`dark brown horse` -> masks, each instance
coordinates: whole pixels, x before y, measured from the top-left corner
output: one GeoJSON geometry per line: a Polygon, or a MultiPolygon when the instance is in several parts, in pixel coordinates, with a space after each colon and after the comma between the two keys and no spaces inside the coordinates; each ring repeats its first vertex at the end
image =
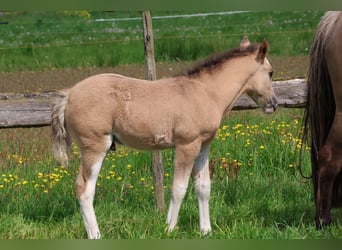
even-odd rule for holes
{"type": "Polygon", "coordinates": [[[342,207],[342,103],[342,12],[337,12],[333,11],[325,14],[319,23],[310,52],[310,65],[308,75],[307,106],[304,115],[304,140],[308,141],[311,146],[311,155],[312,175],[315,199],[316,211],[315,222],[318,229],[331,223],[331,218],[330,214],[331,208],[338,207],[342,207]]]}

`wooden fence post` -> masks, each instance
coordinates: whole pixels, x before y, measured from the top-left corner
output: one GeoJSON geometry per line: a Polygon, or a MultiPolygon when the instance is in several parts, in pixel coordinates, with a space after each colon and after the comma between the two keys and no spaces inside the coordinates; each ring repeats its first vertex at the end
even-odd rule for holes
{"type": "MultiPolygon", "coordinates": [[[[152,24],[152,20],[151,16],[150,11],[143,11],[143,25],[144,47],[145,56],[147,71],[147,80],[156,80],[156,70],[154,52],[154,46],[152,24]]],[[[154,182],[154,186],[155,200],[157,209],[161,210],[165,210],[164,187],[164,182],[162,156],[161,151],[154,151],[152,154],[153,176],[154,182]]]]}

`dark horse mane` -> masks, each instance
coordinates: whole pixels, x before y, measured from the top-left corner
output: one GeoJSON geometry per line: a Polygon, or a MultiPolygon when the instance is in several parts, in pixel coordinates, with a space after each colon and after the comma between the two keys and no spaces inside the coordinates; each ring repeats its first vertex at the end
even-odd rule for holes
{"type": "Polygon", "coordinates": [[[213,71],[213,70],[218,68],[225,62],[234,58],[245,56],[247,56],[253,53],[259,48],[259,44],[255,43],[252,44],[246,47],[239,47],[217,54],[212,55],[208,57],[203,60],[198,62],[191,68],[186,71],[181,73],[176,76],[185,76],[192,77],[197,75],[204,71],[209,72],[213,71]]]}
{"type": "Polygon", "coordinates": [[[304,115],[303,125],[304,127],[302,141],[302,147],[300,155],[300,167],[299,169],[303,177],[301,164],[303,151],[303,146],[305,143],[311,146],[311,161],[312,173],[310,177],[313,181],[314,191],[317,192],[318,178],[318,152],[323,146],[327,138],[334,119],[336,109],[331,80],[327,66],[325,46],[326,40],[330,35],[333,30],[335,21],[333,14],[324,16],[319,25],[310,50],[310,64],[307,79],[307,100],[304,115]]]}

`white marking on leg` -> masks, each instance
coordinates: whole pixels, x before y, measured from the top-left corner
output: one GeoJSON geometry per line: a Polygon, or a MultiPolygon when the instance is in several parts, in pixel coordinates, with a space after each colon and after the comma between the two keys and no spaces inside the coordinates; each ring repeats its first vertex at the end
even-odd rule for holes
{"type": "Polygon", "coordinates": [[[200,228],[201,232],[205,234],[211,231],[210,217],[209,213],[209,209],[210,189],[210,180],[208,184],[207,182],[206,184],[204,180],[200,180],[203,178],[199,178],[195,180],[195,190],[198,198],[199,214],[200,228]]]}
{"type": "Polygon", "coordinates": [[[199,217],[200,229],[203,234],[206,234],[211,231],[210,217],[209,212],[209,204],[211,184],[209,172],[209,160],[208,162],[209,147],[203,149],[200,154],[197,158],[194,165],[193,174],[195,185],[195,191],[198,199],[199,213],[199,217]]]}
{"type": "Polygon", "coordinates": [[[167,218],[168,230],[169,231],[173,231],[177,223],[178,217],[179,212],[181,204],[186,192],[187,186],[188,185],[180,184],[174,185],[172,187],[171,193],[171,197],[169,209],[167,218]]]}
{"type": "Polygon", "coordinates": [[[81,212],[89,239],[99,239],[101,235],[99,230],[93,205],[93,201],[95,193],[96,183],[98,175],[102,165],[103,159],[105,158],[105,154],[102,154],[100,158],[91,168],[91,174],[89,178],[85,184],[85,188],[84,193],[80,195],[79,200],[80,208],[81,212]]]}
{"type": "MultiPolygon", "coordinates": [[[[86,181],[85,186],[84,192],[79,196],[79,200],[80,208],[83,219],[87,233],[89,239],[100,239],[101,235],[97,222],[95,213],[93,205],[94,195],[95,195],[96,183],[102,164],[107,152],[110,147],[112,143],[112,135],[108,135],[107,138],[106,144],[104,148],[104,152],[103,152],[98,155],[98,160],[91,166],[90,171],[91,171],[90,175],[86,181]]],[[[82,166],[85,167],[87,166],[82,166]]]]}
{"type": "Polygon", "coordinates": [[[176,146],[175,151],[175,162],[174,177],[171,190],[171,199],[167,218],[168,228],[169,231],[172,231],[175,227],[177,223],[178,215],[180,208],[182,202],[185,195],[189,180],[194,164],[194,160],[198,154],[200,149],[200,145],[199,141],[194,141],[193,143],[185,145],[180,145],[176,146]]]}

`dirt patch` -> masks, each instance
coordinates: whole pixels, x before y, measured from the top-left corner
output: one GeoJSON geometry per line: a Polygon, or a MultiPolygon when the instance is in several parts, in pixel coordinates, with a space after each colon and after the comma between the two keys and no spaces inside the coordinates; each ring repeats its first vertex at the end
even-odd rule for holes
{"type": "MultiPolygon", "coordinates": [[[[26,71],[3,73],[0,74],[0,93],[21,93],[44,92],[54,91],[69,87],[89,76],[101,73],[115,73],[142,79],[146,78],[146,70],[145,65],[134,65],[121,65],[116,67],[100,68],[78,68],[54,69],[42,71],[26,71]]],[[[296,78],[305,78],[308,66],[308,56],[300,56],[298,57],[290,57],[286,58],[282,57],[270,57],[270,60],[274,68],[274,80],[296,78]]],[[[160,62],[156,64],[157,76],[159,78],[172,76],[190,67],[194,62],[160,62]]]]}
{"type": "Polygon", "coordinates": [[[294,57],[270,57],[270,61],[273,67],[274,71],[274,80],[285,80],[297,78],[306,78],[307,73],[309,65],[309,56],[298,56],[294,57]]]}

